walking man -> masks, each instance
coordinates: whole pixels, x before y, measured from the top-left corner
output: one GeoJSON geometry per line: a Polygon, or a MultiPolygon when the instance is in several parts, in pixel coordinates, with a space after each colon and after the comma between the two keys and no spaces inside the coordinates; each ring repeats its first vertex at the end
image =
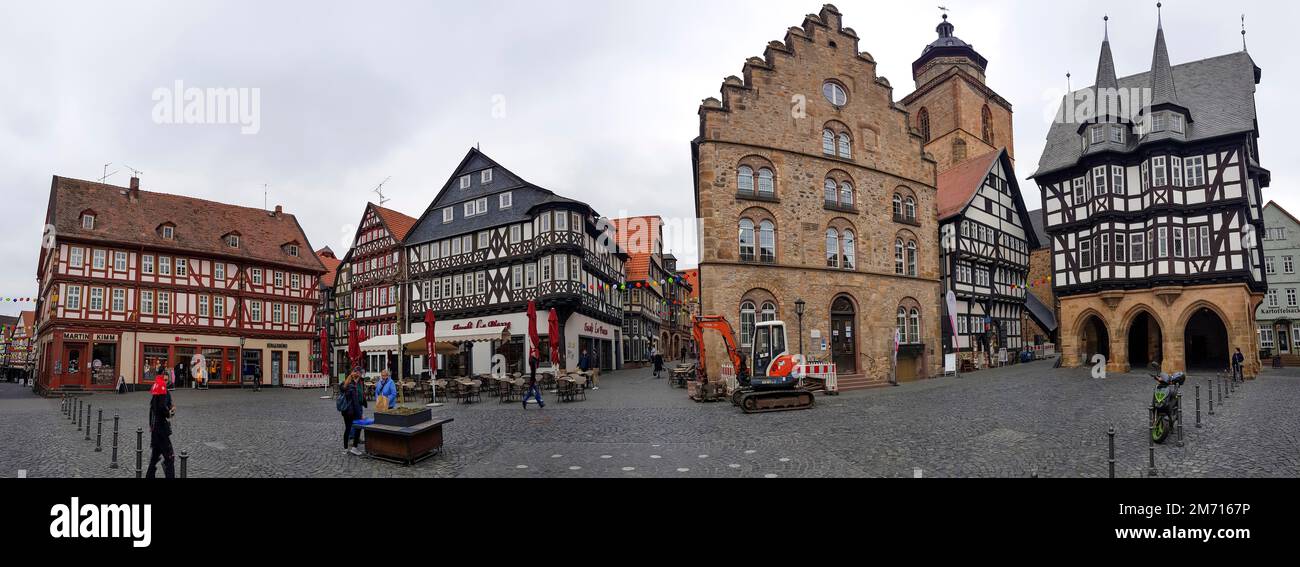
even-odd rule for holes
{"type": "Polygon", "coordinates": [[[1243,370],[1245,358],[1240,348],[1237,348],[1235,353],[1232,358],[1232,364],[1234,380],[1240,381],[1244,381],[1244,374],[1243,370]]]}

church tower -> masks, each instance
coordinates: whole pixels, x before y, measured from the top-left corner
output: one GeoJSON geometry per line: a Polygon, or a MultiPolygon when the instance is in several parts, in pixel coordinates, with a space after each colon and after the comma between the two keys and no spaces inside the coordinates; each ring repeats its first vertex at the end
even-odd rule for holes
{"type": "Polygon", "coordinates": [[[1013,138],[1012,111],[1011,104],[986,85],[987,60],[970,45],[955,35],[955,27],[944,14],[942,23],[936,28],[938,38],[924,48],[922,55],[912,64],[916,90],[901,101],[910,114],[913,124],[925,141],[925,151],[936,159],[940,174],[970,159],[1004,148],[1014,163],[1015,156],[1013,138]]]}

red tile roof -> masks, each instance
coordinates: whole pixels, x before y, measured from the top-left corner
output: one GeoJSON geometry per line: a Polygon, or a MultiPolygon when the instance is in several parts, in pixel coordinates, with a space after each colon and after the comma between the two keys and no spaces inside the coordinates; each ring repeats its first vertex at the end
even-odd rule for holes
{"type": "Polygon", "coordinates": [[[681,272],[684,278],[691,288],[690,295],[690,299],[694,300],[698,300],[700,296],[699,277],[699,269],[691,269],[681,272]]]}
{"type": "MultiPolygon", "coordinates": [[[[30,330],[34,326],[35,322],[35,311],[22,311],[19,316],[23,326],[30,330]]],[[[30,331],[28,334],[31,335],[30,331]]]]}
{"type": "Polygon", "coordinates": [[[337,259],[331,249],[327,247],[316,252],[317,257],[321,262],[325,268],[325,272],[321,278],[321,284],[327,287],[333,287],[335,283],[338,268],[341,264],[341,260],[337,259]]]}
{"type": "Polygon", "coordinates": [[[996,150],[969,160],[939,175],[937,184],[939,220],[944,221],[961,213],[981,186],[995,162],[1002,154],[1002,150],[996,150]]]}
{"type": "Polygon", "coordinates": [[[397,240],[399,244],[404,240],[411,230],[418,223],[417,219],[408,216],[399,212],[376,205],[371,204],[379,215],[388,228],[393,237],[397,240]]]}
{"type": "Polygon", "coordinates": [[[626,277],[628,282],[648,281],[650,277],[650,266],[656,240],[659,236],[663,221],[659,216],[645,216],[610,220],[616,232],[616,240],[619,247],[629,255],[625,265],[626,277]]]}
{"type": "Polygon", "coordinates": [[[129,197],[132,190],[112,185],[54,176],[47,222],[54,225],[58,238],[75,238],[121,245],[143,246],[230,257],[238,260],[278,264],[315,272],[324,272],[324,267],[314,254],[289,255],[283,245],[296,242],[301,250],[311,250],[309,241],[294,215],[220,203],[197,198],[139,190],[136,198],[129,197]],[[175,224],[175,239],[165,241],[157,229],[165,223],[175,224]],[[81,214],[91,210],[95,213],[94,229],[82,229],[81,214]],[[228,247],[222,239],[233,231],[240,235],[240,247],[228,247]]]}

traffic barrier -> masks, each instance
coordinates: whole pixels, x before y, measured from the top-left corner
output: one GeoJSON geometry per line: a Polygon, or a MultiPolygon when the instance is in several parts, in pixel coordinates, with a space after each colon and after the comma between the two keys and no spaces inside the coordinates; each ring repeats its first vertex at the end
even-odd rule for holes
{"type": "Polygon", "coordinates": [[[815,363],[817,364],[807,364],[796,366],[795,371],[795,375],[799,377],[799,383],[802,388],[805,380],[810,379],[820,380],[824,382],[827,393],[838,393],[837,374],[837,368],[836,364],[815,363]]]}

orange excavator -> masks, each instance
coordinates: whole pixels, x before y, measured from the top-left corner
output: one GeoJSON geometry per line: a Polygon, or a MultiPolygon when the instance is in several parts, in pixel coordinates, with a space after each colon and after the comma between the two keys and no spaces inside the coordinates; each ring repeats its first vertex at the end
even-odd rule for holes
{"type": "Polygon", "coordinates": [[[748,353],[743,353],[736,340],[733,328],[725,318],[720,316],[694,317],[693,333],[700,357],[697,380],[700,385],[708,385],[704,331],[713,330],[720,334],[725,344],[728,358],[736,372],[738,387],[731,397],[732,402],[747,414],[810,409],[816,404],[813,392],[800,387],[800,379],[795,373],[798,367],[798,357],[789,352],[785,323],[778,321],[756,323],[748,353]],[[755,369],[751,376],[750,368],[755,369]]]}

